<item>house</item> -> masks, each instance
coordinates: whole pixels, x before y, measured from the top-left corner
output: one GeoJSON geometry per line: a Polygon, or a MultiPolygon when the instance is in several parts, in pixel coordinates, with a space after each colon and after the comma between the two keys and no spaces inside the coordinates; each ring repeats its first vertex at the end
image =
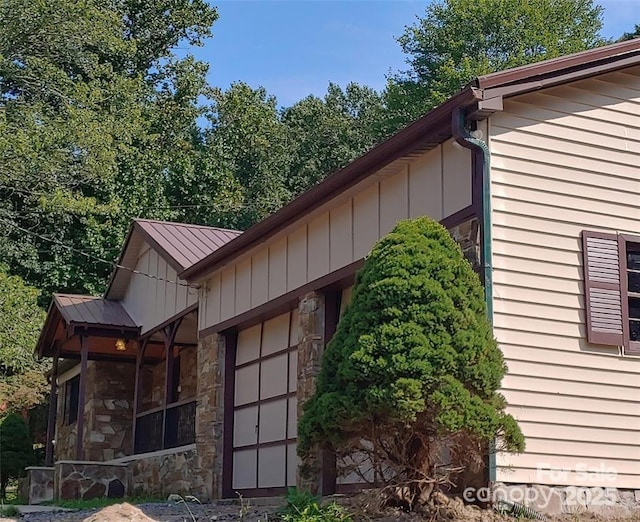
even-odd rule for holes
{"type": "Polygon", "coordinates": [[[325,454],[317,454],[304,465],[315,472],[302,477],[296,452],[296,419],[301,407],[313,392],[324,345],[332,335],[349,296],[354,274],[375,241],[391,230],[398,220],[427,214],[449,229],[484,279],[488,309],[509,369],[502,390],[526,437],[527,450],[520,455],[492,454],[486,479],[540,509],[556,511],[574,506],[637,503],[640,475],[640,40],[634,40],[480,77],[431,112],[244,233],[146,221],[135,221],[104,299],[56,295],[37,349],[42,356],[65,359],[57,364],[58,407],[51,410],[50,427],[56,450],[49,454],[57,495],[67,496],[126,491],[149,494],[185,491],[206,498],[277,495],[296,483],[325,494],[359,487],[358,475],[340,476],[339,466],[325,454]],[[66,367],[68,359],[81,361],[72,368],[66,367]],[[92,480],[77,484],[79,475],[92,480]]]}

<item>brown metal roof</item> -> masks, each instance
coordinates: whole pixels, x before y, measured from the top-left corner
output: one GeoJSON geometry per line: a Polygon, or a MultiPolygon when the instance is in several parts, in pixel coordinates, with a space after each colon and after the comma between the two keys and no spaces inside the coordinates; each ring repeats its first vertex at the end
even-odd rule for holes
{"type": "MultiPolygon", "coordinates": [[[[149,244],[179,273],[191,266],[241,234],[242,232],[234,230],[198,225],[141,219],[134,220],[116,265],[130,269],[135,268],[142,246],[145,242],[149,244]]],[[[116,268],[112,273],[105,294],[105,298],[111,300],[119,300],[123,298],[132,275],[131,270],[116,268]]]]}
{"type": "Polygon", "coordinates": [[[53,298],[55,307],[60,313],[63,318],[68,324],[107,327],[137,328],[138,327],[123,307],[120,302],[106,300],[100,297],[82,295],[60,294],[54,294],[53,298]]]}
{"type": "Polygon", "coordinates": [[[146,237],[161,253],[165,253],[177,265],[176,269],[179,273],[191,266],[241,234],[242,232],[235,230],[180,223],[141,219],[135,219],[133,225],[142,231],[146,237]]]}
{"type": "Polygon", "coordinates": [[[325,204],[337,195],[350,188],[376,172],[401,158],[421,153],[437,146],[451,137],[451,123],[453,114],[460,109],[475,113],[475,119],[486,117],[485,106],[490,113],[497,105],[486,101],[502,97],[507,97],[640,64],[640,38],[629,41],[602,47],[483,76],[477,78],[459,92],[415,122],[406,127],[342,169],[330,175],[321,182],[272,215],[253,226],[238,237],[180,273],[182,279],[196,280],[205,276],[232,258],[250,249],[274,235],[305,215],[325,204]]]}
{"type": "Polygon", "coordinates": [[[569,81],[622,68],[631,65],[637,64],[640,53],[640,38],[567,55],[477,77],[475,85],[483,90],[512,86],[514,90],[509,95],[521,94],[526,90],[531,90],[529,86],[538,79],[540,82],[539,88],[547,87],[550,82],[557,78],[561,81],[569,81]],[[566,77],[567,73],[572,76],[566,77]]]}

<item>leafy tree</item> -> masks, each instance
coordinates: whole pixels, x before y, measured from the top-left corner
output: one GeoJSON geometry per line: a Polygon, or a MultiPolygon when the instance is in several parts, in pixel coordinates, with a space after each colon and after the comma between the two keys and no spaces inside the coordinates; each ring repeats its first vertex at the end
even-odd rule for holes
{"type": "Polygon", "coordinates": [[[339,85],[330,83],[325,97],[308,96],[282,112],[282,120],[287,130],[290,154],[289,174],[287,184],[292,193],[297,195],[323,179],[329,174],[345,166],[351,161],[374,146],[378,140],[377,125],[383,110],[381,97],[378,93],[368,87],[350,83],[343,90],[339,85]]]}
{"type": "Polygon", "coordinates": [[[605,43],[600,34],[603,10],[591,0],[531,0],[524,2],[517,0],[440,0],[429,5],[424,14],[414,25],[408,27],[398,40],[410,66],[410,70],[390,76],[385,95],[388,111],[383,131],[390,134],[445,100],[476,76],[588,49],[605,43]]]}
{"type": "Polygon", "coordinates": [[[208,116],[211,126],[206,135],[206,143],[226,170],[234,176],[235,184],[228,185],[232,192],[237,191],[241,193],[241,201],[220,201],[222,212],[226,213],[225,221],[232,227],[244,229],[277,210],[290,199],[290,193],[286,186],[288,158],[285,129],[279,117],[275,97],[268,95],[264,88],[253,89],[244,82],[236,82],[228,90],[212,89],[212,103],[208,116]]]}
{"type": "Polygon", "coordinates": [[[633,32],[625,32],[617,41],[619,42],[631,40],[640,37],[640,24],[636,24],[633,32]]]}
{"type": "Polygon", "coordinates": [[[315,394],[306,404],[299,425],[299,454],[307,458],[320,444],[329,447],[340,457],[358,453],[367,455],[378,479],[404,484],[411,495],[404,499],[410,504],[429,496],[432,481],[443,482],[450,479],[446,470],[482,460],[489,443],[497,439],[504,450],[519,451],[525,447],[523,437],[514,418],[504,412],[505,402],[498,390],[506,369],[486,314],[483,288],[479,279],[446,229],[428,218],[399,222],[391,233],[377,243],[356,278],[352,300],[324,354],[315,394]],[[443,445],[449,449],[451,462],[443,461],[443,445]]]}
{"type": "Polygon", "coordinates": [[[34,464],[34,456],[32,444],[29,432],[26,424],[20,416],[14,413],[9,413],[0,420],[0,498],[6,498],[6,488],[10,479],[16,478],[24,476],[26,467],[34,464]]]}
{"type": "Polygon", "coordinates": [[[26,419],[26,412],[43,400],[47,391],[47,383],[43,374],[47,365],[35,359],[34,350],[44,318],[44,312],[37,304],[39,292],[35,288],[27,286],[18,276],[9,276],[1,265],[0,268],[0,316],[3,320],[0,324],[0,405],[13,411],[21,412],[26,419]]]}

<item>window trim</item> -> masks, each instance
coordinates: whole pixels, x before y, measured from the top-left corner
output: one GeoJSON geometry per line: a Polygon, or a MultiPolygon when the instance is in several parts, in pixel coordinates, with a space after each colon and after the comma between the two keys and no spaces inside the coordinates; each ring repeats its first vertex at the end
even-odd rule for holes
{"type": "Polygon", "coordinates": [[[640,356],[640,341],[631,341],[630,336],[630,329],[629,320],[630,322],[628,279],[627,272],[628,268],[627,261],[627,244],[632,243],[640,245],[640,236],[631,234],[619,234],[620,242],[620,267],[621,273],[624,272],[624,277],[621,278],[622,303],[623,327],[623,340],[624,338],[623,353],[626,355],[633,355],[640,356]]]}
{"type": "MultiPolygon", "coordinates": [[[[587,339],[588,343],[620,347],[620,354],[626,356],[640,356],[640,341],[630,341],[630,320],[627,255],[629,242],[640,245],[640,235],[615,232],[607,232],[587,230],[583,230],[581,236],[583,260],[583,277],[585,305],[585,315],[587,332],[587,339]],[[593,315],[591,293],[594,289],[615,290],[619,293],[620,305],[621,333],[594,330],[592,325],[593,315]],[[590,256],[594,255],[597,268],[599,255],[596,251],[592,252],[589,243],[589,239],[600,239],[615,242],[617,247],[617,257],[618,283],[610,282],[597,278],[592,280],[590,270],[591,260],[590,256]]],[[[602,312],[596,308],[595,313],[602,312]]],[[[598,244],[591,247],[598,248],[598,244]]]]}
{"type": "Polygon", "coordinates": [[[66,381],[65,382],[65,402],[64,419],[65,425],[70,426],[76,423],[78,419],[79,396],[80,380],[80,372],[66,381]],[[75,409],[72,400],[74,389],[76,389],[75,396],[76,394],[75,409]]]}

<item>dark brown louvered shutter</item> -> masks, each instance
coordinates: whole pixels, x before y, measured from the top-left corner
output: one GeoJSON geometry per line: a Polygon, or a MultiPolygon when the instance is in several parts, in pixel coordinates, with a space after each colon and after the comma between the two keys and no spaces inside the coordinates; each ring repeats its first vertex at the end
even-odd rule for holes
{"type": "Polygon", "coordinates": [[[583,250],[587,331],[587,337],[589,342],[593,343],[619,346],[623,346],[623,325],[621,275],[618,237],[614,234],[587,231],[583,231],[582,235],[583,243],[583,250]]]}

